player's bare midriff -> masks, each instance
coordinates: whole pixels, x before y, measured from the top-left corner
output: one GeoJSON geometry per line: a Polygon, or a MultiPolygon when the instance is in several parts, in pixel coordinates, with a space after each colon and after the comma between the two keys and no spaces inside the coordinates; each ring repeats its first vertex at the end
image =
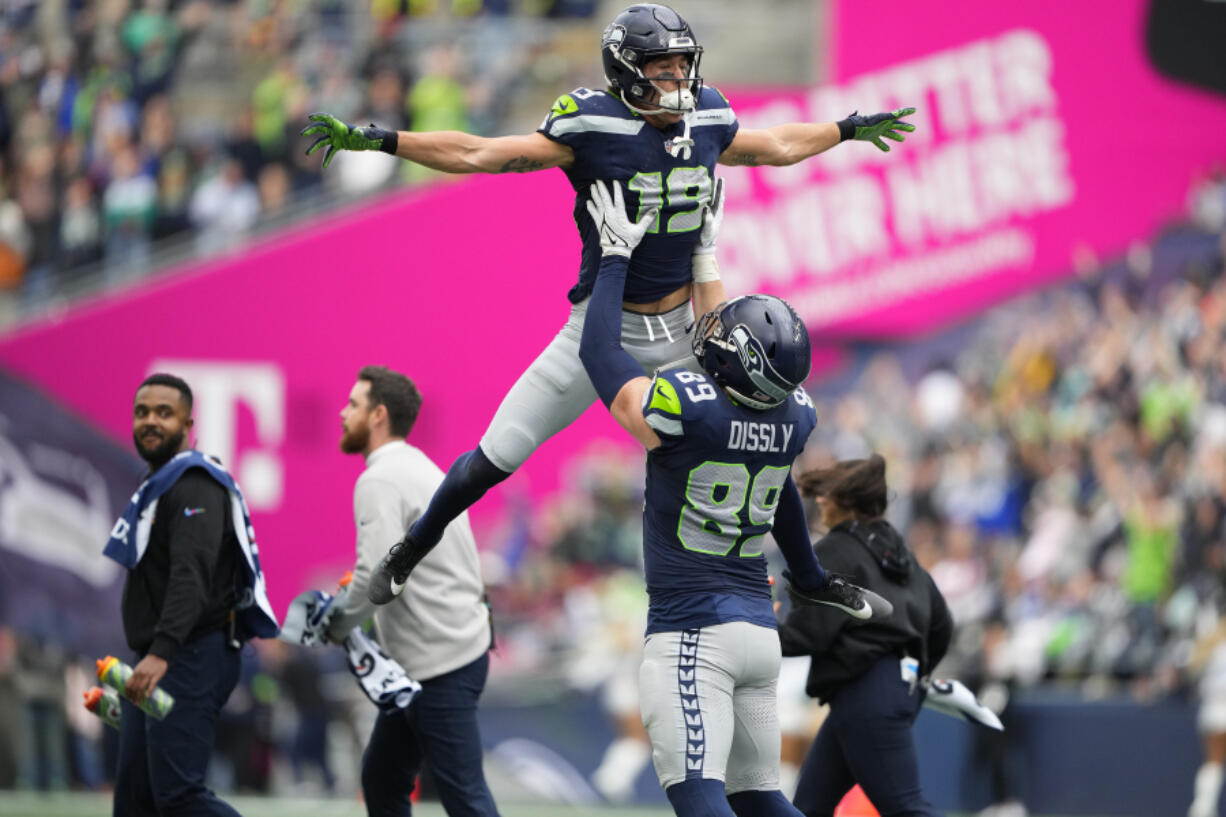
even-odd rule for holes
{"type": "Polygon", "coordinates": [[[660,314],[671,310],[691,299],[691,284],[686,284],[675,291],[656,301],[647,303],[632,303],[623,301],[623,308],[628,311],[650,315],[660,314]]]}

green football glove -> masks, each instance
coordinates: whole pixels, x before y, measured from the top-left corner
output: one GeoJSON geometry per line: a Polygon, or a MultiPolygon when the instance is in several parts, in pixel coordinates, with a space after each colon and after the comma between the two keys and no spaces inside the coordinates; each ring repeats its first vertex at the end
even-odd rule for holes
{"type": "Polygon", "coordinates": [[[904,136],[897,131],[913,132],[916,126],[900,120],[915,113],[917,108],[909,107],[886,113],[880,113],[868,116],[861,116],[855,112],[847,118],[837,123],[840,130],[841,141],[852,139],[860,141],[872,141],[882,152],[890,152],[890,147],[882,141],[882,137],[898,142],[904,142],[904,136]]]}
{"type": "Polygon", "coordinates": [[[319,136],[305,151],[308,156],[320,148],[326,145],[328,149],[322,164],[322,168],[327,168],[337,150],[361,151],[378,150],[391,154],[396,152],[398,137],[396,132],[378,128],[372,125],[365,127],[355,127],[325,113],[312,113],[308,119],[315,124],[309,125],[300,132],[302,137],[319,136]]]}

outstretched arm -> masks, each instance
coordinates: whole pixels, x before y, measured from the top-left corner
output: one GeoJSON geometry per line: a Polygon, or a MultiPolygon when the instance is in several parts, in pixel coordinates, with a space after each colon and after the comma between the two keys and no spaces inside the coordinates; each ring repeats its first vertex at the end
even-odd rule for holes
{"type": "Polygon", "coordinates": [[[905,138],[901,132],[913,132],[916,126],[901,120],[915,112],[916,108],[903,108],[891,112],[862,116],[855,113],[840,122],[783,124],[760,130],[739,130],[728,147],[719,158],[719,163],[727,165],[762,165],[781,166],[794,164],[821,153],[846,140],[870,141],[885,153],[891,149],[881,138],[902,142],[905,138]]]}
{"type": "Polygon", "coordinates": [[[305,137],[318,137],[306,150],[307,156],[326,146],[323,164],[326,168],[338,150],[379,150],[436,170],[452,173],[493,173],[526,172],[569,165],[574,157],[572,149],[539,133],[496,137],[482,137],[458,131],[434,131],[430,132],[388,131],[374,126],[356,127],[325,113],[310,114],[311,123],[300,134],[305,137]]]}
{"type": "Polygon", "coordinates": [[[399,132],[396,156],[438,170],[454,173],[521,173],[568,165],[575,159],[571,148],[537,133],[488,138],[455,131],[435,132],[399,132]]]}

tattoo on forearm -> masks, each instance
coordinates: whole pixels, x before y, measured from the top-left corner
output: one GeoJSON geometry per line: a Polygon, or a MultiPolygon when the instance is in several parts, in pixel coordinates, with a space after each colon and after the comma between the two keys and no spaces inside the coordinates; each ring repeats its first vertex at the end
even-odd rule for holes
{"type": "Polygon", "coordinates": [[[525,156],[520,156],[506,162],[499,170],[500,173],[517,172],[529,172],[541,169],[545,166],[542,161],[530,159],[525,156]]]}
{"type": "Polygon", "coordinates": [[[758,158],[756,154],[748,153],[740,153],[730,156],[731,164],[735,165],[754,166],[759,164],[758,158]]]}

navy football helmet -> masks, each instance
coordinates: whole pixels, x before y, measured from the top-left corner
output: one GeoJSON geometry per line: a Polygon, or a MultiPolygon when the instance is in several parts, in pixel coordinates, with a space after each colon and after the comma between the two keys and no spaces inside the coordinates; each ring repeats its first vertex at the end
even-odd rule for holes
{"type": "Polygon", "coordinates": [[[811,348],[809,334],[802,320],[789,304],[775,296],[757,294],[743,296],[727,301],[698,320],[692,344],[694,353],[707,373],[737,401],[755,409],[764,410],[780,405],[805,381],[811,370],[811,348]]]}
{"type": "Polygon", "coordinates": [[[669,112],[683,114],[694,109],[702,87],[702,81],[699,70],[702,48],[697,44],[689,24],[668,6],[656,4],[636,4],[618,14],[603,33],[601,42],[604,71],[609,86],[629,107],[641,113],[669,112]],[[680,91],[659,94],[659,99],[654,98],[657,88],[643,75],[642,68],[650,59],[671,54],[684,54],[690,57],[686,76],[676,78],[683,81],[680,91]],[[653,102],[659,109],[644,110],[636,105],[653,102]]]}

